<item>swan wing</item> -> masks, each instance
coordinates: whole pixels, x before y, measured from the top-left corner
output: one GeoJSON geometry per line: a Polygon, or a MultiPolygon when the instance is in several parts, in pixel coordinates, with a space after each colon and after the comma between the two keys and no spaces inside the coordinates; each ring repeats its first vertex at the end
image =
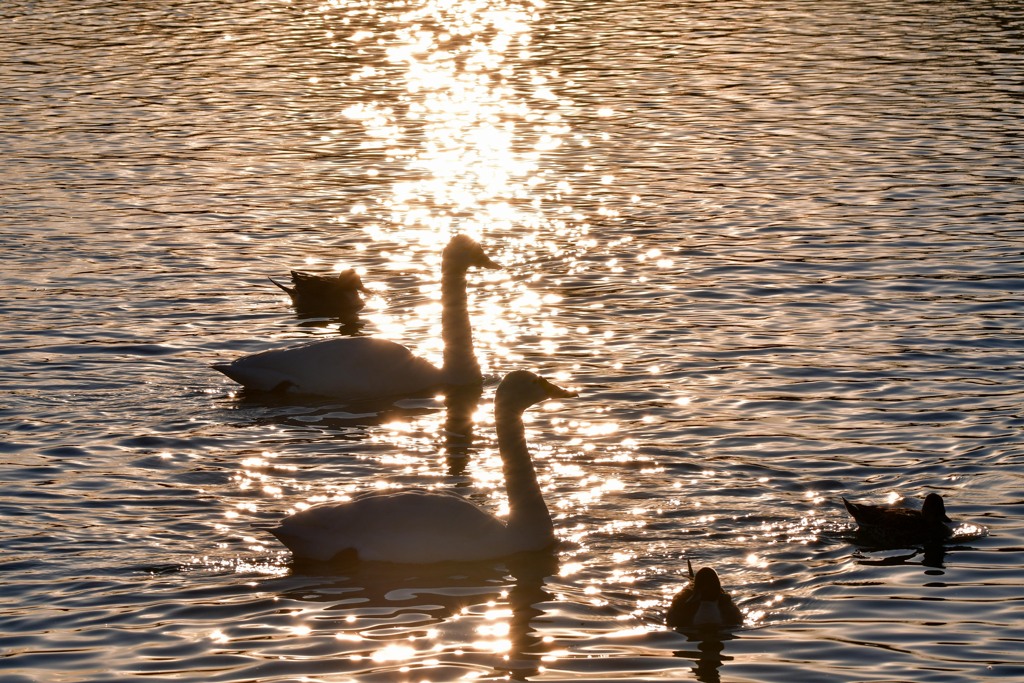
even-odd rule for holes
{"type": "Polygon", "coordinates": [[[429,491],[403,491],[394,493],[373,493],[344,502],[319,505],[290,516],[271,532],[291,550],[296,557],[325,561],[344,553],[355,552],[360,560],[405,563],[424,563],[480,560],[509,554],[507,529],[501,520],[461,497],[446,493],[429,491]]]}
{"type": "Polygon", "coordinates": [[[391,341],[369,337],[344,337],[317,341],[282,349],[270,350],[242,357],[230,363],[213,365],[216,369],[247,388],[262,391],[282,391],[357,399],[393,396],[420,392],[441,384],[441,371],[427,361],[416,356],[406,347],[391,341]]]}

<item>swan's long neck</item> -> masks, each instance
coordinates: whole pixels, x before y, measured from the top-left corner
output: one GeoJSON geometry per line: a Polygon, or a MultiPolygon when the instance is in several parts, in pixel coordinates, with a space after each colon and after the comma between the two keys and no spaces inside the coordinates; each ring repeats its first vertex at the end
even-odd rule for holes
{"type": "Polygon", "coordinates": [[[496,408],[496,427],[500,453],[502,460],[509,505],[508,529],[511,535],[522,544],[524,550],[539,550],[553,543],[555,539],[550,514],[544,501],[533,464],[527,447],[521,409],[499,404],[496,408]]]}
{"type": "Polygon", "coordinates": [[[444,344],[443,359],[443,370],[445,381],[451,384],[472,384],[481,382],[481,371],[474,352],[469,313],[465,270],[442,264],[442,336],[444,344]]]}

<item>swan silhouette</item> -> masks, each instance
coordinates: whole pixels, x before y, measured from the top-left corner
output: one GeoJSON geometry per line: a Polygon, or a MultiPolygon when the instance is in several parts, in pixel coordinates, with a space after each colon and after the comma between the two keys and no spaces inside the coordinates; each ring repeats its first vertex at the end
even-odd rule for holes
{"type": "Polygon", "coordinates": [[[291,270],[290,275],[293,286],[289,287],[269,277],[272,283],[288,294],[292,301],[296,314],[302,317],[324,316],[329,317],[351,317],[366,306],[360,294],[370,294],[355,270],[349,269],[335,274],[314,274],[291,270]]]}
{"type": "Polygon", "coordinates": [[[415,394],[444,386],[479,384],[482,380],[481,371],[473,350],[472,335],[467,307],[466,274],[470,267],[501,268],[485,254],[479,243],[464,235],[456,235],[442,251],[442,335],[444,343],[443,364],[440,368],[413,354],[407,347],[391,341],[370,337],[345,337],[316,341],[282,349],[270,350],[245,356],[228,363],[213,364],[214,368],[248,389],[329,396],[353,400],[385,398],[415,394]]]}
{"type": "Polygon", "coordinates": [[[842,498],[844,505],[859,526],[859,532],[870,540],[884,544],[906,542],[939,542],[951,536],[953,531],[952,522],[946,514],[943,498],[938,493],[929,493],[925,498],[920,510],[895,506],[891,507],[852,503],[842,498]]]}
{"type": "Polygon", "coordinates": [[[694,574],[692,564],[687,560],[691,580],[691,584],[675,596],[666,615],[666,624],[672,629],[703,628],[717,628],[737,626],[743,623],[743,614],[722,587],[720,579],[715,570],[709,567],[704,567],[694,574]]]}
{"type": "Polygon", "coordinates": [[[321,504],[289,516],[270,532],[291,550],[296,560],[335,561],[350,562],[354,560],[425,564],[440,562],[480,561],[549,548],[555,541],[552,521],[541,491],[527,446],[522,416],[526,408],[550,398],[576,397],[576,393],[559,387],[529,371],[517,370],[507,374],[496,389],[494,411],[499,449],[502,460],[509,507],[509,518],[505,521],[460,496],[440,491],[408,490],[396,492],[370,492],[344,502],[321,504]]]}

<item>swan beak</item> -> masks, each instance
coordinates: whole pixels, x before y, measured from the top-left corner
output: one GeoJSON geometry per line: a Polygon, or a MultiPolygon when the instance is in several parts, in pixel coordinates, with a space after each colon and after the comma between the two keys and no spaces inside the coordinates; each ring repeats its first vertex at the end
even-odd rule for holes
{"type": "Polygon", "coordinates": [[[503,269],[503,266],[497,263],[485,255],[481,254],[480,260],[475,264],[479,267],[491,269],[503,269]]]}
{"type": "Polygon", "coordinates": [[[579,396],[578,392],[565,389],[553,384],[549,383],[548,392],[548,396],[551,398],[576,398],[579,396]]]}

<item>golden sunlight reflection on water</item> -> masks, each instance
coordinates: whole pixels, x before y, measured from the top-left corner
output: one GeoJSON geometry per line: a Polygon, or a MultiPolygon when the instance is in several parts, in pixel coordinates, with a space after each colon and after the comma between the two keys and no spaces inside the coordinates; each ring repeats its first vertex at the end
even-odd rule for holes
{"type": "MultiPolygon", "coordinates": [[[[374,214],[377,219],[365,228],[371,240],[439,245],[451,232],[463,232],[478,238],[497,231],[520,234],[544,222],[541,203],[573,192],[567,180],[553,178],[539,165],[543,154],[560,148],[571,131],[558,108],[572,105],[554,94],[547,83],[556,75],[533,70],[518,74],[516,65],[529,59],[530,31],[542,3],[428,2],[379,19],[374,30],[334,31],[339,37],[388,68],[365,66],[349,76],[349,85],[367,87],[388,78],[387,96],[351,104],[341,114],[364,128],[363,149],[380,151],[380,166],[367,169],[368,176],[393,178],[387,196],[374,197],[371,205],[353,207],[352,215],[374,214]]],[[[326,24],[347,24],[365,9],[337,0],[322,6],[326,24]]]]}
{"type": "MultiPolygon", "coordinates": [[[[557,272],[579,274],[598,268],[621,274],[638,264],[663,270],[675,266],[671,257],[654,248],[639,252],[635,262],[587,259],[587,251],[596,247],[588,219],[607,221],[618,214],[600,195],[614,191],[615,177],[585,161],[590,139],[567,125],[576,104],[558,94],[554,83],[565,83],[554,69],[530,61],[531,32],[542,2],[430,2],[381,10],[343,0],[330,0],[319,8],[334,40],[363,57],[338,86],[361,89],[362,97],[339,111],[345,123],[361,131],[359,154],[368,161],[362,171],[372,189],[331,221],[343,231],[362,230],[363,238],[345,261],[331,262],[334,271],[355,267],[374,292],[361,316],[372,334],[398,341],[432,362],[442,364],[440,254],[452,233],[465,233],[477,239],[504,270],[469,273],[467,294],[476,352],[491,387],[467,406],[462,426],[454,424],[444,397],[416,399],[359,437],[365,447],[352,455],[382,465],[375,473],[342,482],[313,477],[277,465],[273,452],[247,458],[234,478],[239,490],[285,501],[293,512],[324,501],[345,500],[363,491],[415,486],[459,490],[498,515],[508,515],[501,461],[494,437],[492,388],[497,375],[520,366],[525,359],[559,356],[568,337],[583,347],[580,356],[603,357],[607,345],[621,342],[616,333],[583,321],[571,327],[559,322],[566,294],[558,287],[557,272]],[[572,171],[565,155],[578,155],[579,166],[572,171]],[[371,9],[377,14],[371,23],[359,19],[371,9]],[[544,163],[558,153],[560,164],[544,163]]],[[[565,417],[568,402],[551,401],[525,415],[528,442],[564,548],[552,573],[562,577],[588,573],[603,538],[628,536],[646,525],[643,505],[622,508],[620,499],[634,488],[628,477],[594,475],[585,462],[591,458],[640,472],[657,473],[636,442],[598,405],[586,417],[565,417]],[[586,526],[567,522],[583,511],[594,521],[586,526]]],[[[535,672],[567,655],[566,648],[530,645],[532,605],[547,598],[538,588],[523,608],[504,591],[498,599],[470,601],[439,618],[442,629],[411,630],[408,641],[388,637],[389,622],[353,614],[333,635],[355,648],[350,657],[407,674],[419,666],[433,666],[445,651],[461,656],[476,652],[511,661],[524,658],[523,647],[541,650],[524,669],[535,672]]],[[[633,553],[616,553],[605,576],[581,580],[581,598],[598,611],[615,608],[643,577],[633,553]]],[[[613,616],[609,638],[633,638],[648,629],[619,623],[658,607],[658,601],[638,601],[635,608],[613,616]]],[[[561,363],[547,376],[571,389],[577,365],[561,363]]],[[[288,634],[299,638],[318,628],[299,622],[288,634]]],[[[225,515],[230,519],[255,511],[240,504],[225,515]]],[[[648,362],[643,370],[658,376],[662,365],[648,362]]],[[[613,116],[605,107],[595,116],[613,116]]]]}
{"type": "Polygon", "coordinates": [[[703,679],[758,680],[849,676],[879,652],[890,661],[855,675],[911,680],[915,672],[966,679],[1017,674],[1020,507],[1010,484],[1019,453],[1020,265],[1018,135],[1020,16],[996,3],[851,3],[847,16],[786,10],[800,3],[610,3],[509,0],[265,0],[246,2],[113,3],[9,0],[2,13],[14,58],[6,71],[5,190],[9,292],[5,368],[14,385],[4,402],[6,626],[8,676],[48,680],[77,674],[203,680],[689,679],[707,657],[661,622],[671,597],[688,582],[687,561],[717,568],[754,630],[737,633],[703,679]],[[499,375],[524,366],[582,394],[530,412],[527,437],[560,543],[551,566],[528,573],[503,562],[472,569],[302,567],[266,528],[291,511],[376,490],[419,487],[458,492],[487,510],[508,514],[491,400],[499,375]],[[336,323],[297,324],[290,298],[265,281],[296,268],[327,272],[355,268],[372,291],[352,333],[389,338],[440,362],[440,251],[453,232],[475,235],[504,270],[469,273],[468,307],[486,382],[477,397],[420,397],[382,406],[232,394],[209,361],[340,334],[336,323]],[[944,558],[858,548],[838,495],[868,502],[918,502],[927,489],[946,492],[958,530],[944,558]],[[981,545],[982,522],[1001,526],[981,545]]]}
{"type": "MultiPolygon", "coordinates": [[[[508,318],[540,329],[541,347],[551,355],[565,330],[546,322],[544,308],[558,302],[558,294],[537,292],[531,285],[538,277],[525,271],[532,260],[555,258],[571,264],[573,257],[544,234],[574,239],[575,249],[583,249],[588,228],[585,213],[571,205],[575,181],[557,176],[542,163],[547,155],[568,147],[581,152],[591,145],[585,134],[573,132],[565,121],[577,105],[551,90],[559,75],[552,67],[530,66],[531,32],[544,2],[429,2],[384,13],[361,4],[332,0],[319,8],[339,49],[355,50],[361,64],[339,87],[363,88],[363,98],[340,113],[363,130],[362,150],[378,161],[365,169],[385,190],[354,204],[338,222],[354,221],[370,240],[364,251],[394,244],[385,257],[405,268],[425,268],[423,296],[430,301],[402,317],[381,309],[368,316],[381,335],[394,339],[421,338],[414,348],[432,360],[439,358],[437,256],[450,235],[459,231],[480,239],[486,247],[500,236],[501,253],[493,255],[513,272],[474,274],[470,294],[479,359],[486,372],[492,355],[512,363],[521,358],[508,318]]],[[[598,187],[605,180],[595,177],[587,184],[598,187]]]]}

